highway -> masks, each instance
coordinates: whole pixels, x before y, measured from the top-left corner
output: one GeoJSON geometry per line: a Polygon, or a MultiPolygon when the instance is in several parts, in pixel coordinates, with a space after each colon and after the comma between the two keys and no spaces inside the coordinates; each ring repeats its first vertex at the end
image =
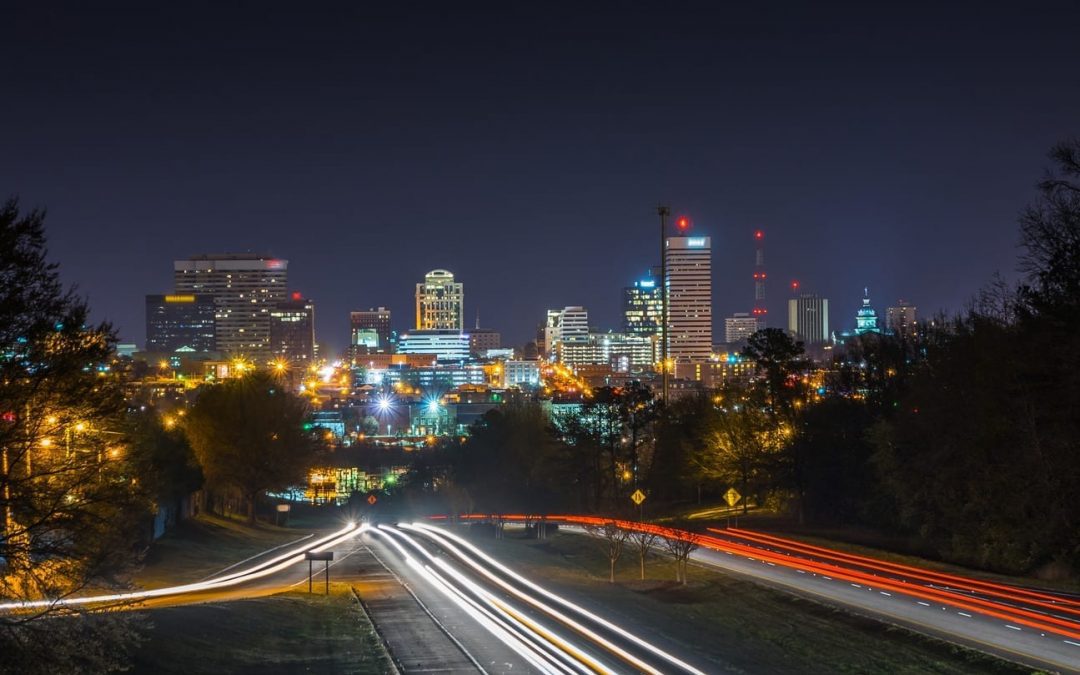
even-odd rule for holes
{"type": "MultiPolygon", "coordinates": [[[[991,582],[875,560],[747,530],[711,530],[707,535],[629,521],[616,521],[626,529],[647,529],[663,536],[692,538],[700,547],[690,555],[694,562],[846,607],[860,614],[884,620],[1034,667],[1066,672],[1080,672],[1080,599],[1076,596],[991,582]]],[[[563,523],[565,529],[585,533],[584,526],[599,525],[611,520],[587,516],[548,516],[549,521],[563,523]]],[[[521,520],[515,517],[500,516],[503,521],[521,520]]]]}
{"type": "Polygon", "coordinates": [[[423,524],[383,526],[369,530],[365,535],[373,549],[396,573],[404,576],[428,606],[433,606],[467,653],[499,643],[516,656],[498,665],[488,658],[476,658],[491,673],[491,665],[500,666],[498,672],[573,673],[610,673],[633,672],[660,673],[704,673],[700,668],[529,579],[522,577],[448,530],[423,524]]]}

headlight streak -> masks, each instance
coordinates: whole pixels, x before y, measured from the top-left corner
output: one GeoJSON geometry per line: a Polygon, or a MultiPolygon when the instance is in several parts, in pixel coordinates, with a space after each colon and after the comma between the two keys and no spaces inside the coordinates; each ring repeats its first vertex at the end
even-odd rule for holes
{"type": "Polygon", "coordinates": [[[211,580],[151,590],[93,596],[0,603],[0,611],[77,606],[104,603],[123,602],[191,593],[230,587],[275,573],[304,560],[304,553],[308,551],[319,551],[327,549],[368,529],[368,525],[351,524],[345,528],[315,541],[296,551],[280,555],[244,570],[211,580]]]}
{"type": "Polygon", "coordinates": [[[676,666],[695,675],[705,675],[701,671],[654,645],[597,615],[545,589],[503,565],[457,535],[419,522],[401,527],[415,531],[428,533],[467,564],[511,593],[527,601],[546,613],[600,644],[625,660],[648,672],[660,673],[649,665],[562,613],[522,592],[477,563],[446,539],[457,542],[494,568],[528,588],[592,621],[676,666]]]}
{"type": "Polygon", "coordinates": [[[430,584],[442,593],[489,632],[541,672],[551,675],[559,675],[559,671],[553,670],[547,662],[528,645],[490,619],[477,609],[470,605],[463,596],[414,559],[395,539],[380,529],[372,528],[370,533],[381,536],[396,549],[408,565],[430,584]]]}
{"type": "MultiPolygon", "coordinates": [[[[490,607],[504,615],[514,626],[511,630],[516,633],[534,647],[552,655],[573,672],[589,674],[593,672],[610,673],[611,671],[591,657],[580,648],[523,615],[511,606],[463,575],[460,571],[434,556],[414,539],[405,533],[398,530],[380,526],[381,530],[400,538],[421,553],[425,558],[438,565],[459,583],[490,607]]],[[[436,577],[442,579],[438,572],[425,565],[436,577]]],[[[464,599],[472,604],[474,600],[463,595],[464,599]]],[[[482,607],[477,607],[480,611],[489,612],[482,607]]],[[[447,586],[453,587],[448,581],[447,586]]],[[[500,621],[496,616],[493,620],[500,621]]]]}

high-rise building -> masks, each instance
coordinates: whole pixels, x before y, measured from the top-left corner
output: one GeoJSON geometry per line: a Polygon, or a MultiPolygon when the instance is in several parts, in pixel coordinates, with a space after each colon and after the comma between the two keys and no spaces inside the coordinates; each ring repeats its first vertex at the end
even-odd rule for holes
{"type": "Polygon", "coordinates": [[[454,281],[454,275],[447,270],[437,269],[426,274],[423,282],[416,285],[416,330],[463,330],[464,324],[463,284],[454,281]]]}
{"type": "Polygon", "coordinates": [[[712,349],[712,312],[711,245],[710,236],[696,237],[667,237],[665,249],[666,282],[668,297],[668,330],[667,343],[668,358],[677,361],[701,361],[709,359],[712,349]]]}
{"type": "Polygon", "coordinates": [[[830,336],[829,329],[829,306],[828,299],[820,297],[814,294],[803,294],[798,297],[789,299],[788,304],[788,329],[807,345],[821,344],[828,342],[830,336]]]}
{"type": "Polygon", "coordinates": [[[762,230],[756,230],[754,236],[756,246],[755,255],[755,269],[753,274],[755,290],[755,304],[751,313],[758,321],[758,329],[764,329],[767,324],[767,308],[765,302],[765,290],[766,276],[764,256],[764,234],[762,230]]]}
{"type": "Polygon", "coordinates": [[[208,254],[174,261],[174,280],[176,294],[212,295],[216,305],[215,326],[216,346],[218,350],[232,355],[264,360],[270,357],[270,311],[287,298],[287,261],[257,254],[208,254]]]}
{"type": "Polygon", "coordinates": [[[645,336],[657,335],[662,321],[662,305],[661,286],[657,281],[657,275],[637,281],[631,286],[624,289],[623,313],[624,319],[624,333],[645,336]]]}
{"type": "Polygon", "coordinates": [[[381,307],[350,312],[350,324],[351,328],[350,343],[353,347],[363,347],[365,353],[389,353],[393,352],[391,321],[391,313],[389,309],[381,307]]]}
{"type": "Polygon", "coordinates": [[[911,338],[916,336],[917,332],[917,318],[916,307],[900,299],[898,306],[892,307],[888,307],[886,311],[885,324],[887,330],[902,338],[911,338]]]}
{"type": "Polygon", "coordinates": [[[725,343],[732,344],[747,340],[752,335],[763,328],[764,320],[749,313],[735,313],[733,316],[725,318],[725,343]]]}
{"type": "Polygon", "coordinates": [[[270,348],[272,356],[296,363],[311,363],[315,356],[314,317],[314,303],[309,299],[304,299],[300,293],[293,293],[290,300],[278,304],[270,312],[270,348]]]}
{"type": "MultiPolygon", "coordinates": [[[[554,325],[551,331],[551,345],[549,349],[556,359],[562,362],[562,352],[568,346],[588,342],[589,336],[588,311],[580,306],[567,306],[553,315],[554,325]]],[[[552,318],[551,311],[548,318],[552,318]]]]}
{"type": "Polygon", "coordinates": [[[856,314],[856,327],[854,333],[860,335],[871,332],[876,333],[881,332],[875,310],[871,308],[868,287],[864,289],[864,296],[862,300],[862,305],[856,314]]]}
{"type": "Polygon", "coordinates": [[[193,294],[146,295],[146,351],[151,352],[169,353],[179,351],[210,352],[216,350],[215,326],[216,305],[213,295],[193,294]]]}

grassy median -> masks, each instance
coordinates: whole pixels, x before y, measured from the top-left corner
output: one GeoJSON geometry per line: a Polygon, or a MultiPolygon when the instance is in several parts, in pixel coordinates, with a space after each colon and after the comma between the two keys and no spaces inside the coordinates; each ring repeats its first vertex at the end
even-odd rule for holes
{"type": "Polygon", "coordinates": [[[301,672],[373,674],[391,672],[389,659],[370,623],[352,595],[348,584],[332,583],[330,596],[295,592],[248,600],[155,609],[143,613],[154,626],[146,632],[148,639],[135,654],[133,673],[286,673],[301,672]]]}
{"type": "Polygon", "coordinates": [[[521,572],[601,609],[611,620],[631,626],[714,665],[713,672],[786,673],[1023,673],[1031,670],[991,656],[831,607],[822,603],[746,581],[708,568],[691,565],[687,586],[674,583],[674,564],[660,555],[648,560],[645,581],[640,581],[637,555],[629,545],[617,567],[617,583],[608,583],[608,561],[599,542],[577,534],[558,534],[545,541],[520,539],[509,529],[505,539],[497,540],[475,536],[472,541],[521,572]]]}

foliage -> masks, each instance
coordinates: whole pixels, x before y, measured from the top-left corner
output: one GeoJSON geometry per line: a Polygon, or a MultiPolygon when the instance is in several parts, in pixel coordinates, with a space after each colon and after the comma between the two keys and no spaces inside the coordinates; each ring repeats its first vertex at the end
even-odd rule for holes
{"type": "Polygon", "coordinates": [[[185,422],[185,431],[211,490],[233,490],[247,502],[249,523],[254,523],[256,499],[264,490],[283,489],[301,483],[307,470],[315,460],[317,445],[313,435],[303,428],[307,407],[302,399],[286,390],[267,372],[255,372],[246,376],[207,386],[201,391],[185,422]]]}
{"type": "Polygon", "coordinates": [[[676,581],[685,585],[688,579],[687,572],[688,561],[691,553],[699,547],[702,541],[702,536],[687,528],[685,523],[680,523],[674,526],[682,531],[678,537],[665,537],[662,544],[675,561],[676,581]]]}
{"type": "MultiPolygon", "coordinates": [[[[89,311],[84,301],[62,287],[55,265],[47,262],[42,212],[20,213],[13,199],[0,208],[0,494],[0,597],[26,599],[67,596],[89,586],[117,585],[136,557],[140,520],[148,515],[148,505],[133,487],[132,473],[123,450],[123,398],[119,382],[100,367],[109,362],[114,338],[109,325],[87,326],[89,311]]],[[[52,607],[37,614],[0,617],[0,669],[12,672],[96,671],[118,665],[135,636],[123,619],[96,614],[92,619],[55,618],[61,611],[52,607]]]]}

